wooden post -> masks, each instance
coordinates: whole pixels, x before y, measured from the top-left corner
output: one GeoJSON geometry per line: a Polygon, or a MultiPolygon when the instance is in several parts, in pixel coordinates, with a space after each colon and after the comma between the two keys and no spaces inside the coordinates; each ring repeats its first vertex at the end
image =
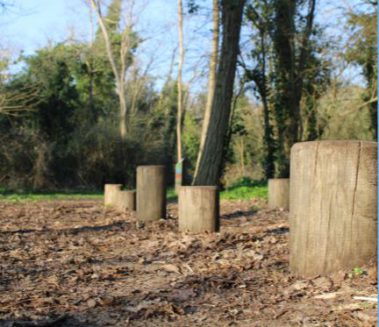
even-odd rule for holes
{"type": "Polygon", "coordinates": [[[186,231],[194,233],[211,232],[215,232],[219,231],[219,195],[217,187],[213,186],[182,186],[179,190],[179,231],[186,231]]]}
{"type": "Polygon", "coordinates": [[[283,208],[281,209],[289,210],[289,179],[287,178],[278,178],[276,179],[269,179],[268,182],[268,204],[269,208],[274,209],[283,208]]]}
{"type": "Polygon", "coordinates": [[[139,166],[137,169],[137,218],[141,221],[147,221],[158,220],[166,217],[166,195],[165,172],[165,166],[139,166]]]}
{"type": "Polygon", "coordinates": [[[135,211],[136,209],[136,192],[137,191],[129,190],[118,191],[114,205],[117,209],[124,211],[127,210],[131,211],[135,211]]]}
{"type": "Polygon", "coordinates": [[[305,276],[324,275],[343,269],[351,269],[368,263],[371,258],[376,258],[377,234],[377,143],[362,141],[319,141],[298,143],[293,146],[291,152],[290,215],[290,267],[293,273],[305,276]]]}
{"type": "Polygon", "coordinates": [[[122,184],[105,184],[104,193],[104,205],[107,206],[112,206],[117,201],[118,193],[119,192],[121,191],[122,184]]]}

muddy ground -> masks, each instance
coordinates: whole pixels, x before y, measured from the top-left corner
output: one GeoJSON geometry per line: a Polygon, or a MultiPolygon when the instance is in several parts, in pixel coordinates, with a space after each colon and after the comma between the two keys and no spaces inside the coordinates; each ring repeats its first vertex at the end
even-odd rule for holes
{"type": "Polygon", "coordinates": [[[20,204],[0,203],[0,326],[340,326],[376,326],[376,303],[353,299],[357,296],[377,296],[375,270],[369,266],[353,271],[341,271],[329,277],[297,278],[290,274],[288,264],[288,212],[267,210],[263,202],[249,201],[222,201],[221,233],[210,235],[206,234],[193,236],[178,233],[176,204],[169,204],[169,218],[138,228],[133,214],[117,212],[103,207],[100,201],[52,201],[20,204]]]}

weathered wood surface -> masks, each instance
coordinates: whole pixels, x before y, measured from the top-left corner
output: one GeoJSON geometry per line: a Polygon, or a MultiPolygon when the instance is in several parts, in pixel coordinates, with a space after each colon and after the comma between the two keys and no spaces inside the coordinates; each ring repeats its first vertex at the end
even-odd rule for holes
{"type": "Polygon", "coordinates": [[[213,186],[182,186],[179,190],[179,230],[194,233],[211,232],[215,232],[219,231],[219,193],[217,187],[213,186]]]}
{"type": "Polygon", "coordinates": [[[269,179],[268,184],[268,204],[269,208],[273,209],[277,209],[281,208],[282,209],[289,210],[289,184],[290,182],[288,178],[278,178],[276,179],[269,179]]]}
{"type": "Polygon", "coordinates": [[[121,190],[122,184],[105,184],[104,189],[104,205],[107,206],[112,206],[116,203],[118,195],[118,194],[121,190]]]}
{"type": "Polygon", "coordinates": [[[165,170],[165,166],[155,165],[157,166],[141,166],[137,167],[137,218],[141,221],[147,221],[158,220],[166,217],[166,193],[165,170]]]}
{"type": "Polygon", "coordinates": [[[132,190],[121,190],[122,184],[105,184],[104,197],[104,202],[105,206],[109,206],[121,211],[129,210],[130,211],[134,211],[136,208],[136,192],[132,190]]]}
{"type": "Polygon", "coordinates": [[[293,145],[291,153],[290,214],[290,267],[293,273],[308,276],[320,274],[327,274],[342,269],[350,269],[368,263],[369,259],[376,258],[377,234],[377,143],[362,141],[318,141],[299,143],[293,145]]]}
{"type": "Polygon", "coordinates": [[[136,209],[136,191],[132,190],[123,190],[118,192],[116,197],[116,201],[114,205],[118,210],[124,211],[126,210],[131,211],[135,211],[136,209]]]}

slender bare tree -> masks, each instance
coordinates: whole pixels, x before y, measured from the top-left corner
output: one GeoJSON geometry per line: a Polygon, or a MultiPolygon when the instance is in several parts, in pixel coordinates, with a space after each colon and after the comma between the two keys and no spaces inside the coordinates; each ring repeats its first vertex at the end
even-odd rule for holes
{"type": "Polygon", "coordinates": [[[182,70],[184,61],[184,51],[183,28],[183,5],[182,0],[178,0],[178,24],[179,46],[179,54],[178,75],[177,80],[178,94],[177,117],[177,162],[181,162],[183,157],[182,152],[182,115],[184,110],[183,105],[184,105],[183,98],[182,70]]]}
{"type": "MultiPolygon", "coordinates": [[[[97,18],[104,40],[108,60],[112,69],[115,80],[116,93],[117,93],[119,101],[119,126],[121,139],[126,139],[128,128],[128,112],[126,100],[126,73],[130,63],[129,60],[129,54],[132,48],[133,38],[132,33],[133,23],[130,15],[127,20],[124,28],[121,34],[121,46],[118,55],[113,48],[109,31],[108,31],[104,16],[102,15],[101,4],[99,0],[88,0],[96,14],[97,18]]],[[[132,2],[134,0],[128,0],[132,2]]]]}

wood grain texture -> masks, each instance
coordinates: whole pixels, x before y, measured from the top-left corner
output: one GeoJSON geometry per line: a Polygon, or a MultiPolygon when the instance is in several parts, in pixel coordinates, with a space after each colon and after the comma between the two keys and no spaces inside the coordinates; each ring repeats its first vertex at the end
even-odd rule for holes
{"type": "Polygon", "coordinates": [[[287,178],[280,178],[276,179],[269,179],[268,184],[268,204],[269,208],[274,209],[282,208],[283,209],[288,210],[289,208],[289,179],[287,178]]]}
{"type": "Polygon", "coordinates": [[[104,205],[107,206],[112,206],[116,203],[118,195],[118,191],[119,193],[121,190],[122,184],[105,184],[104,189],[104,205]]]}
{"type": "Polygon", "coordinates": [[[122,184],[105,184],[104,197],[104,202],[105,206],[109,206],[121,211],[127,210],[134,211],[136,208],[136,192],[132,190],[121,190],[122,184]]]}
{"type": "Polygon", "coordinates": [[[325,275],[341,269],[350,269],[367,263],[372,258],[376,258],[377,234],[377,143],[362,141],[318,141],[298,143],[293,146],[291,152],[290,215],[290,267],[293,273],[298,275],[309,276],[320,274],[325,275]]]}
{"type": "Polygon", "coordinates": [[[165,170],[165,166],[156,165],[158,166],[141,166],[137,167],[137,218],[141,221],[147,221],[158,220],[166,217],[166,193],[165,170]]]}
{"type": "Polygon", "coordinates": [[[217,187],[213,186],[182,186],[179,190],[179,230],[193,233],[214,232],[219,231],[219,193],[217,187]]]}
{"type": "Polygon", "coordinates": [[[122,211],[128,210],[129,211],[135,211],[136,209],[136,191],[130,190],[123,190],[118,192],[116,196],[116,200],[114,204],[115,208],[122,211]]]}

